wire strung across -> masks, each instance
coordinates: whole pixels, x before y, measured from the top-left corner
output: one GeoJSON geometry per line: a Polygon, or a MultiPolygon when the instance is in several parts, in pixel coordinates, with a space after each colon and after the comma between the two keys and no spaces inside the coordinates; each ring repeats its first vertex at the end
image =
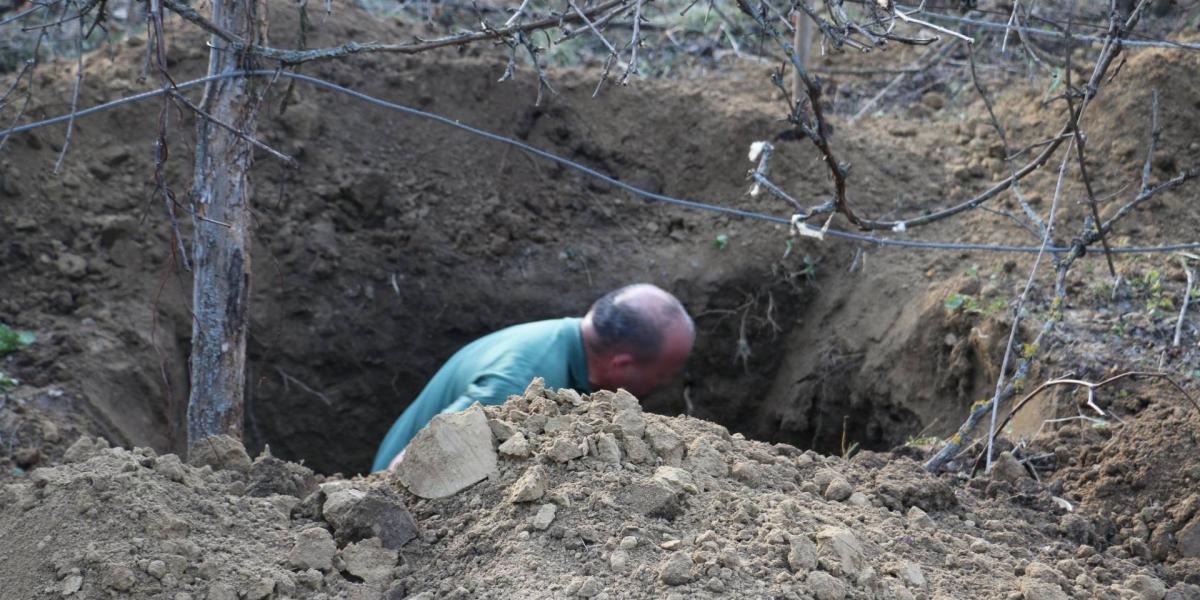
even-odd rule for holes
{"type": "MultiPolygon", "coordinates": [[[[478,136],[514,147],[581,172],[646,199],[697,210],[701,210],[791,226],[793,222],[791,218],[674,197],[641,189],[592,168],[517,140],[471,126],[454,119],[388,101],[312,76],[286,71],[262,69],[232,71],[179,83],[172,88],[153,90],[98,105],[72,113],[38,121],[0,131],[0,138],[84,117],[124,105],[139,102],[165,94],[185,90],[214,80],[237,77],[282,77],[306,82],[316,86],[348,95],[379,107],[442,123],[478,136]]],[[[825,228],[822,235],[876,245],[931,250],[982,251],[1005,253],[1039,253],[1041,246],[1020,246],[911,240],[878,237],[825,228]]],[[[1112,248],[1112,253],[1129,254],[1162,253],[1200,249],[1200,242],[1156,246],[1112,248]]],[[[1072,247],[1047,246],[1044,251],[1055,254],[1072,252],[1072,247]]]]}

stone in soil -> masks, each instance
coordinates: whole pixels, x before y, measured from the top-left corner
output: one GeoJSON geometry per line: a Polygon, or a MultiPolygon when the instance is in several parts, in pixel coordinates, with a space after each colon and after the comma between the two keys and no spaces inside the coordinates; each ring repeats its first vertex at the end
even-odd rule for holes
{"type": "Polygon", "coordinates": [[[405,457],[396,469],[400,480],[410,492],[423,498],[440,498],[452,495],[496,473],[498,459],[491,429],[482,408],[477,404],[460,413],[438,415],[416,435],[405,451],[405,457]]]}

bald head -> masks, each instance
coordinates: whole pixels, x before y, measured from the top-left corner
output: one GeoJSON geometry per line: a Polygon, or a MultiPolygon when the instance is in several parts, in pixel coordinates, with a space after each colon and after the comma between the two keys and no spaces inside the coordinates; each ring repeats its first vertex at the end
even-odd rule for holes
{"type": "Polygon", "coordinates": [[[694,339],[694,324],[681,303],[669,293],[651,284],[634,284],[612,291],[595,302],[585,317],[583,325],[583,336],[589,360],[589,376],[593,384],[602,389],[625,388],[635,394],[644,394],[665,383],[679,371],[690,353],[694,339]]]}

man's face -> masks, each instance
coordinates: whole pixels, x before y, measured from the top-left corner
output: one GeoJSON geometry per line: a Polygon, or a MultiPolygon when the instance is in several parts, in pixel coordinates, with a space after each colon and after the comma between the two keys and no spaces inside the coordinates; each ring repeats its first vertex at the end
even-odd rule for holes
{"type": "Polygon", "coordinates": [[[694,342],[694,335],[690,328],[681,326],[673,329],[665,338],[662,351],[656,359],[648,361],[631,361],[618,370],[613,387],[622,387],[635,396],[642,397],[670,382],[682,369],[691,352],[694,342]]]}

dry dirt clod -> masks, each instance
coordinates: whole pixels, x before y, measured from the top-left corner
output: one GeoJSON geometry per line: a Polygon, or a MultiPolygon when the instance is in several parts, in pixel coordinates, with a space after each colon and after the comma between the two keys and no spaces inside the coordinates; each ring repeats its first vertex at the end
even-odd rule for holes
{"type": "Polygon", "coordinates": [[[508,457],[519,458],[528,458],[531,452],[530,445],[524,434],[518,431],[510,436],[497,448],[500,454],[508,457]]]}
{"type": "Polygon", "coordinates": [[[542,465],[536,465],[527,469],[519,479],[511,485],[508,500],[513,503],[530,502],[541,499],[549,485],[549,476],[547,470],[542,465]]]}
{"type": "Polygon", "coordinates": [[[906,515],[909,526],[915,529],[930,530],[935,529],[936,525],[932,519],[926,512],[917,506],[913,506],[909,510],[906,515]]]}
{"type": "Polygon", "coordinates": [[[1145,574],[1136,574],[1129,578],[1125,582],[1125,587],[1135,593],[1138,600],[1163,600],[1166,594],[1166,586],[1161,580],[1152,576],[1145,574]]]}
{"type": "Polygon", "coordinates": [[[218,470],[222,469],[231,470],[242,473],[248,473],[252,465],[251,460],[240,440],[227,435],[219,435],[205,438],[194,443],[189,450],[188,463],[198,467],[207,465],[218,470]]]}
{"type": "Polygon", "coordinates": [[[853,494],[854,490],[853,486],[842,477],[836,477],[830,481],[823,491],[823,496],[827,499],[833,501],[842,501],[847,499],[853,494]]]}
{"type": "Polygon", "coordinates": [[[863,547],[854,533],[848,530],[833,527],[829,527],[822,530],[817,534],[818,542],[818,555],[823,558],[828,557],[836,560],[836,565],[844,575],[850,578],[854,578],[866,567],[863,547]]]}
{"type": "Polygon", "coordinates": [[[1023,600],[1069,600],[1069,596],[1056,584],[1029,577],[1028,576],[1021,579],[1020,584],[1020,590],[1023,600]]]}
{"type": "Polygon", "coordinates": [[[831,575],[822,571],[814,571],[809,573],[805,582],[809,590],[817,600],[843,600],[846,596],[847,592],[845,584],[842,581],[831,575]]]}
{"type": "Polygon", "coordinates": [[[997,460],[993,465],[991,474],[994,479],[1007,482],[1014,485],[1028,478],[1025,468],[1020,463],[1011,452],[1004,452],[999,455],[997,460]]]}
{"type": "Polygon", "coordinates": [[[793,535],[789,541],[789,548],[787,556],[787,562],[792,571],[798,573],[802,573],[810,571],[816,568],[818,563],[818,555],[816,546],[806,535],[793,535]]]}
{"type": "Polygon", "coordinates": [[[688,583],[692,580],[691,570],[693,562],[687,552],[681,551],[673,553],[666,558],[661,565],[659,571],[659,577],[662,582],[669,586],[676,586],[688,583]]]}
{"type": "Polygon", "coordinates": [[[340,551],[339,555],[344,565],[344,570],[352,575],[361,579],[370,584],[385,584],[391,580],[393,571],[398,559],[398,551],[383,547],[382,541],[378,538],[369,538],[362,541],[348,545],[340,551]]]}
{"type": "Polygon", "coordinates": [[[538,509],[536,513],[530,517],[529,522],[537,530],[543,531],[549,528],[557,513],[557,506],[554,504],[543,504],[538,509]]]}
{"type": "Polygon", "coordinates": [[[418,535],[418,528],[403,501],[396,492],[384,486],[377,486],[364,490],[347,487],[336,488],[329,492],[321,510],[323,518],[333,526],[336,537],[343,542],[350,542],[372,537],[379,537],[386,548],[397,549],[418,535]]]}
{"type": "Polygon", "coordinates": [[[556,437],[544,450],[544,454],[559,463],[565,463],[571,460],[584,456],[583,446],[578,439],[570,435],[556,437]]]}
{"type": "Polygon", "coordinates": [[[292,568],[298,570],[316,569],[322,571],[329,571],[332,567],[332,560],[337,548],[332,536],[328,531],[320,527],[312,527],[301,532],[297,537],[295,544],[288,556],[288,565],[292,568]]]}
{"type": "Polygon", "coordinates": [[[644,435],[646,428],[645,420],[640,410],[627,410],[618,411],[612,422],[618,429],[626,439],[631,438],[640,438],[644,435]]]}
{"type": "Polygon", "coordinates": [[[583,581],[576,593],[577,596],[584,598],[591,598],[597,596],[603,591],[604,587],[600,581],[594,577],[589,577],[583,581]]]}
{"type": "Polygon", "coordinates": [[[440,498],[452,495],[496,473],[498,460],[491,431],[481,406],[477,404],[462,413],[438,415],[414,437],[407,448],[404,459],[396,469],[400,480],[410,492],[423,498],[440,498]]]}

